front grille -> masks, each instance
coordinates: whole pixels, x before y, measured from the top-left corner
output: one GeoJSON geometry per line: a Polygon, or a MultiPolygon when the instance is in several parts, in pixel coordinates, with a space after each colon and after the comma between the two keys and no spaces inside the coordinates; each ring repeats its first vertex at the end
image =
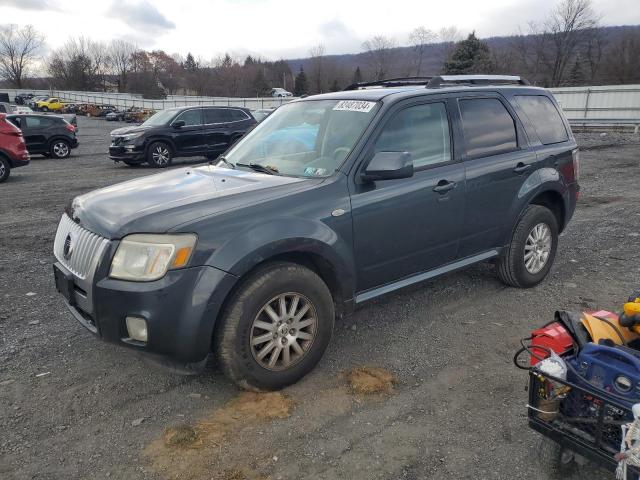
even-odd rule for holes
{"type": "Polygon", "coordinates": [[[124,138],[122,137],[118,137],[112,136],[111,139],[112,145],[117,146],[118,146],[123,143],[124,143],[124,138]]]}
{"type": "Polygon", "coordinates": [[[98,260],[102,255],[109,241],[108,240],[85,229],[71,220],[68,215],[64,214],[60,221],[56,235],[54,245],[54,254],[57,260],[61,263],[71,272],[77,277],[83,280],[93,273],[98,260]]]}

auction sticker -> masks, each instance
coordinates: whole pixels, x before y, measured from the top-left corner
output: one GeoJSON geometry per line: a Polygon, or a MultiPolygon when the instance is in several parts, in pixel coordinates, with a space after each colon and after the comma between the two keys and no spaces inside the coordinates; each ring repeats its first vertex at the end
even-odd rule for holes
{"type": "Polygon", "coordinates": [[[376,102],[365,101],[349,100],[342,100],[344,101],[339,101],[333,109],[335,111],[351,111],[367,113],[371,111],[376,104],[376,102]]]}

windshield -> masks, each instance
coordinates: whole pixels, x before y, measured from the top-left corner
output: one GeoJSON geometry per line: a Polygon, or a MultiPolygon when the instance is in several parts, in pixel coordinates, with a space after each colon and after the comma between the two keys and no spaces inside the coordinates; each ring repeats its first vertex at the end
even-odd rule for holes
{"type": "Polygon", "coordinates": [[[262,122],[236,145],[225,157],[228,162],[241,166],[257,165],[267,167],[274,173],[296,176],[323,177],[330,176],[343,162],[349,154],[379,108],[379,104],[375,102],[347,100],[310,100],[284,104],[262,122]]]}
{"type": "Polygon", "coordinates": [[[144,126],[162,126],[167,124],[176,114],[176,110],[161,110],[153,115],[142,124],[144,126]]]}

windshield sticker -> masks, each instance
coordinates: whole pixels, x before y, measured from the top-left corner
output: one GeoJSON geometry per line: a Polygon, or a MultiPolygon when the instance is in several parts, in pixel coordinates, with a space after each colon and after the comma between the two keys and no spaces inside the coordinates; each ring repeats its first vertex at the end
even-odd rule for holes
{"type": "Polygon", "coordinates": [[[324,168],[306,167],[304,171],[304,175],[307,176],[323,176],[327,175],[328,171],[328,170],[324,168]]]}
{"type": "Polygon", "coordinates": [[[376,102],[363,101],[349,100],[345,100],[337,103],[333,110],[336,111],[351,111],[367,113],[371,111],[374,106],[375,106],[376,102]]]}

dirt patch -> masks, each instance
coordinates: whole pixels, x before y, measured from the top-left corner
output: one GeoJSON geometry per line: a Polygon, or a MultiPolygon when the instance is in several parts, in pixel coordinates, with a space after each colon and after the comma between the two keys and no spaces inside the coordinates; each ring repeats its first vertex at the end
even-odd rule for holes
{"type": "Polygon", "coordinates": [[[218,464],[223,442],[230,442],[232,437],[240,434],[245,427],[289,417],[293,404],[292,400],[279,392],[262,393],[244,392],[194,425],[181,424],[166,428],[161,438],[155,440],[144,449],[143,455],[150,463],[151,469],[163,478],[184,480],[205,478],[230,480],[257,479],[262,477],[251,469],[246,467],[221,472],[218,464]]]}
{"type": "Polygon", "coordinates": [[[619,196],[586,196],[579,199],[577,206],[580,207],[595,207],[600,205],[604,205],[619,202],[625,199],[619,196]]]}
{"type": "Polygon", "coordinates": [[[346,373],[346,378],[350,388],[355,394],[369,394],[392,393],[394,384],[397,384],[397,378],[390,372],[381,368],[373,367],[357,367],[346,373]]]}

